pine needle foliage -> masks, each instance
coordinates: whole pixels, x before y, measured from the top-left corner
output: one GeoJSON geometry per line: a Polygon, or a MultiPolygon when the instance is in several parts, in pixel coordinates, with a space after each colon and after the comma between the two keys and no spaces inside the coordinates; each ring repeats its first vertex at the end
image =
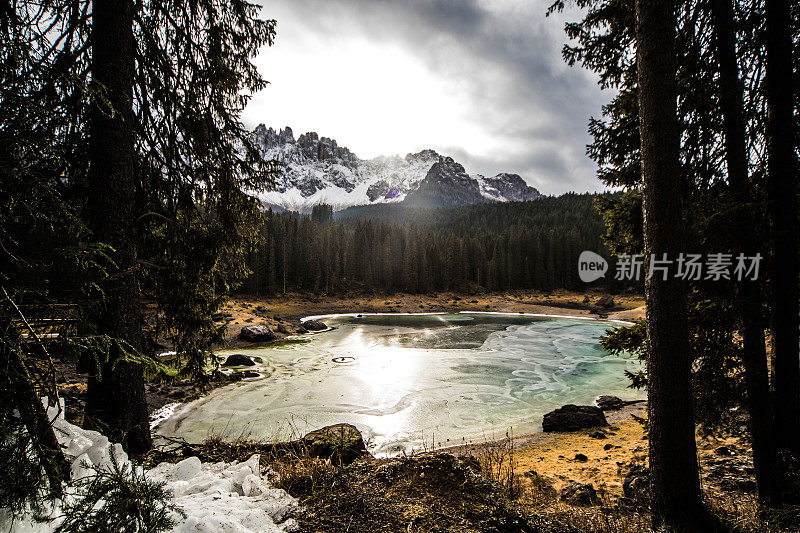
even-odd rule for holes
{"type": "Polygon", "coordinates": [[[128,462],[122,463],[114,452],[114,446],[109,446],[110,467],[98,469],[95,474],[81,478],[73,482],[74,497],[66,499],[62,509],[65,520],[55,529],[56,533],[155,533],[169,530],[176,525],[176,516],[186,517],[179,506],[172,501],[172,495],[163,482],[155,482],[146,477],[143,470],[128,462]]]}

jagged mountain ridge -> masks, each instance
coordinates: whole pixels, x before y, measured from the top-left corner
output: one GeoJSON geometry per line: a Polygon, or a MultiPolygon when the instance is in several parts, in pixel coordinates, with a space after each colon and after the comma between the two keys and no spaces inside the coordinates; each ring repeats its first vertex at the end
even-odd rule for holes
{"type": "Polygon", "coordinates": [[[254,140],[265,158],[281,161],[285,166],[284,172],[273,190],[258,195],[264,205],[274,209],[307,213],[317,204],[326,203],[338,211],[352,206],[385,203],[401,203],[414,206],[450,206],[499,201],[523,201],[537,199],[541,194],[516,174],[502,173],[490,178],[479,175],[469,176],[460,164],[429,149],[404,156],[382,156],[368,160],[360,159],[346,147],[339,146],[336,140],[310,132],[302,134],[296,140],[290,127],[276,131],[261,124],[254,131],[254,140]]]}

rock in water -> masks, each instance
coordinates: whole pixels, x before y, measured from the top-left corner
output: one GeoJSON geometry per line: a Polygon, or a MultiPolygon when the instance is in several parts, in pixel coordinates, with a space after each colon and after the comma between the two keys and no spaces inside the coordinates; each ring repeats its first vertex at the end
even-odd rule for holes
{"type": "Polygon", "coordinates": [[[239,338],[248,342],[261,342],[275,340],[277,336],[269,327],[262,325],[250,325],[242,328],[239,334],[239,338]]]}
{"type": "Polygon", "coordinates": [[[575,482],[571,482],[562,489],[560,495],[561,500],[567,503],[574,505],[589,506],[598,502],[598,498],[595,490],[592,484],[583,484],[575,482]]]}
{"type": "Polygon", "coordinates": [[[619,398],[615,396],[606,395],[602,395],[597,397],[595,403],[598,407],[604,411],[609,410],[614,410],[619,409],[626,405],[626,402],[619,398]]]}
{"type": "Polygon", "coordinates": [[[602,410],[598,407],[594,406],[580,406],[569,404],[545,414],[543,418],[542,427],[544,432],[574,431],[581,429],[608,425],[602,410]]]}
{"type": "Polygon", "coordinates": [[[348,424],[335,424],[310,432],[302,438],[302,443],[312,457],[329,458],[336,464],[348,464],[367,453],[366,447],[362,436],[355,426],[348,424]]]}
{"type": "Polygon", "coordinates": [[[319,331],[323,330],[328,329],[326,325],[322,322],[318,320],[308,320],[303,322],[302,321],[302,326],[306,329],[312,331],[319,331]]]}
{"type": "Polygon", "coordinates": [[[243,354],[231,354],[221,366],[252,366],[256,363],[249,357],[243,354]]]}

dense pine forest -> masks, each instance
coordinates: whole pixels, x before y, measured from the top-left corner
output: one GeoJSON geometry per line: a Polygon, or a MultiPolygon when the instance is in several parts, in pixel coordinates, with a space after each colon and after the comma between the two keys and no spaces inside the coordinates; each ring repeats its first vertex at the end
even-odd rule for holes
{"type": "MultiPolygon", "coordinates": [[[[317,206],[309,217],[290,213],[267,213],[259,230],[261,242],[248,257],[248,266],[252,273],[241,289],[254,294],[279,293],[289,289],[329,293],[355,289],[410,292],[530,289],[547,290],[559,288],[581,290],[587,287],[578,277],[577,262],[581,251],[590,250],[608,256],[602,240],[604,226],[591,194],[566,194],[530,202],[482,204],[452,208],[425,209],[391,205],[358,207],[333,214],[328,206],[317,206]]],[[[613,263],[609,272],[605,285],[617,289],[621,286],[613,281],[613,263]]]]}

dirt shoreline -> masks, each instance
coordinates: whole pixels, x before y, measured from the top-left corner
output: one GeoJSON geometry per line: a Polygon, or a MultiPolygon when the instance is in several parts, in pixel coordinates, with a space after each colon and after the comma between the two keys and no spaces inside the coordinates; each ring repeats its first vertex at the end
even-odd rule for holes
{"type": "Polygon", "coordinates": [[[479,311],[524,313],[632,320],[644,318],[644,300],[642,295],[632,294],[613,295],[614,306],[610,308],[598,306],[597,302],[608,294],[600,292],[581,293],[566,291],[543,292],[539,291],[511,291],[507,292],[467,295],[460,293],[412,294],[398,293],[385,295],[356,293],[342,296],[321,296],[299,293],[270,297],[251,295],[238,295],[230,298],[218,316],[220,323],[227,323],[226,342],[220,349],[243,347],[254,345],[238,338],[241,328],[250,325],[265,325],[277,333],[279,339],[302,332],[300,319],[309,316],[350,313],[419,313],[479,311]]]}
{"type": "Polygon", "coordinates": [[[570,482],[593,485],[595,489],[615,497],[622,496],[622,483],[631,463],[646,463],[647,453],[646,433],[640,420],[646,418],[646,403],[641,402],[627,405],[617,410],[609,410],[604,413],[609,425],[569,432],[547,432],[541,431],[511,436],[493,441],[446,447],[434,450],[459,456],[506,455],[506,462],[513,462],[513,467],[524,485],[529,485],[537,478],[543,477],[549,480],[557,491],[570,482]],[[581,453],[585,458],[575,459],[581,453]]]}

